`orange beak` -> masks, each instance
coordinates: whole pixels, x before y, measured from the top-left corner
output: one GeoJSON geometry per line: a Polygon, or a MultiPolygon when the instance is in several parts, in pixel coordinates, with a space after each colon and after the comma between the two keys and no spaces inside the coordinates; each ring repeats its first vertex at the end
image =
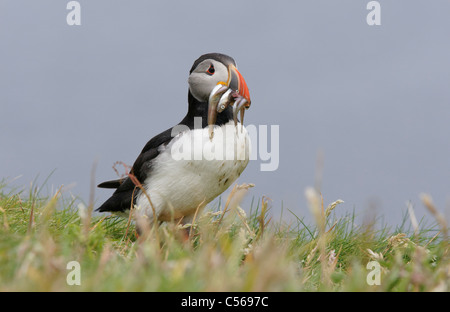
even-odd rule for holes
{"type": "Polygon", "coordinates": [[[250,107],[251,103],[249,90],[244,78],[243,77],[234,65],[230,65],[228,66],[229,78],[227,84],[231,89],[237,91],[238,94],[243,97],[246,101],[245,107],[248,108],[250,107]]]}
{"type": "Polygon", "coordinates": [[[214,134],[213,129],[216,121],[217,113],[222,111],[229,105],[233,105],[233,118],[236,126],[237,124],[237,114],[240,113],[241,123],[243,123],[244,113],[244,109],[248,109],[250,107],[251,103],[250,95],[248,87],[243,77],[234,65],[230,64],[228,67],[228,78],[227,82],[219,82],[217,86],[213,90],[209,98],[208,113],[208,122],[211,141],[214,134]]]}

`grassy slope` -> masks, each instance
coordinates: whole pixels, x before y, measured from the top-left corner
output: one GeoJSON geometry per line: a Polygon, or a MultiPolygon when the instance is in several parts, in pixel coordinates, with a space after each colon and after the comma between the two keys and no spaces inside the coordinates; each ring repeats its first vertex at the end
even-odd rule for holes
{"type": "MultiPolygon", "coordinates": [[[[277,223],[270,219],[264,199],[248,216],[231,201],[225,205],[226,211],[208,211],[198,216],[188,238],[185,230],[173,224],[164,224],[137,237],[134,225],[121,218],[90,218],[88,208],[79,212],[77,201],[66,199],[59,193],[50,198],[41,198],[35,188],[29,194],[6,190],[6,186],[0,186],[0,291],[251,291],[415,291],[450,291],[449,244],[437,226],[431,229],[418,229],[416,233],[401,233],[407,230],[402,226],[392,232],[386,227],[376,231],[372,225],[356,226],[352,214],[336,219],[331,211],[333,206],[324,209],[321,197],[311,190],[306,193],[310,209],[316,220],[316,225],[307,225],[299,218],[291,224],[277,223]],[[365,281],[370,270],[365,265],[375,259],[381,266],[381,285],[370,285],[365,281]],[[81,264],[81,285],[67,285],[66,277],[74,269],[67,264],[74,260],[81,264]]],[[[233,198],[242,195],[232,191],[233,198]]]]}

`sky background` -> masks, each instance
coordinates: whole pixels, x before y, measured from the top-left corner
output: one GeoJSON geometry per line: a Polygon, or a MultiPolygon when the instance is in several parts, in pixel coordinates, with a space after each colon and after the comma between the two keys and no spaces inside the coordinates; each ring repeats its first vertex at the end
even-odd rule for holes
{"type": "MultiPolygon", "coordinates": [[[[342,214],[356,212],[358,216],[376,213],[391,225],[399,223],[408,201],[412,201],[418,219],[428,214],[419,200],[420,192],[430,193],[439,209],[450,219],[450,18],[450,1],[423,1],[413,0],[381,1],[381,26],[367,26],[367,0],[251,1],[113,1],[109,0],[81,1],[81,26],[69,26],[66,22],[68,1],[56,0],[35,1],[0,0],[0,176],[12,186],[27,188],[35,178],[41,183],[51,174],[46,186],[49,193],[64,184],[66,193],[72,193],[87,202],[89,197],[91,167],[97,161],[96,183],[118,177],[111,167],[116,160],[131,165],[147,141],[160,132],[178,123],[187,111],[187,74],[197,56],[210,52],[221,52],[234,57],[250,89],[252,105],[245,118],[246,125],[279,125],[279,168],[271,172],[260,171],[260,159],[251,162],[238,181],[255,183],[243,206],[248,208],[251,198],[271,197],[273,215],[278,217],[283,206],[283,218],[290,219],[289,208],[300,217],[309,215],[304,193],[306,187],[315,185],[318,166],[325,205],[337,199],[346,201],[336,209],[342,214]]],[[[98,207],[113,191],[97,189],[94,196],[98,207]]]]}

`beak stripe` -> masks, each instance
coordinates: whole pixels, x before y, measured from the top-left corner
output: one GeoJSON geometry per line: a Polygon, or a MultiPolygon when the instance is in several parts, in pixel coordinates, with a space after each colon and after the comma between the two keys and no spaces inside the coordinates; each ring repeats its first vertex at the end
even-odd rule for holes
{"type": "Polygon", "coordinates": [[[229,67],[229,77],[227,82],[229,87],[232,88],[236,88],[236,91],[243,97],[247,100],[246,108],[247,107],[248,108],[249,107],[251,102],[250,97],[250,95],[247,84],[246,84],[245,80],[238,70],[237,70],[235,66],[231,65],[229,67]]]}

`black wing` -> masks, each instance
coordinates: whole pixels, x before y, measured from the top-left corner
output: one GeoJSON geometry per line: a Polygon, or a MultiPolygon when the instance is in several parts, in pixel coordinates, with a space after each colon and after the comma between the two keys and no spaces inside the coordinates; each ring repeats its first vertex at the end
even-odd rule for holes
{"type": "MultiPolygon", "coordinates": [[[[111,197],[102,204],[96,211],[103,212],[107,211],[116,212],[122,212],[130,209],[132,200],[135,202],[136,197],[139,193],[135,185],[129,177],[121,179],[107,181],[98,185],[98,187],[105,188],[116,188],[116,190],[111,197]]],[[[168,143],[172,138],[172,127],[154,137],[146,144],[134,163],[130,172],[132,174],[137,178],[139,182],[143,183],[151,173],[152,169],[151,164],[152,160],[159,155],[159,147],[168,143]]]]}

